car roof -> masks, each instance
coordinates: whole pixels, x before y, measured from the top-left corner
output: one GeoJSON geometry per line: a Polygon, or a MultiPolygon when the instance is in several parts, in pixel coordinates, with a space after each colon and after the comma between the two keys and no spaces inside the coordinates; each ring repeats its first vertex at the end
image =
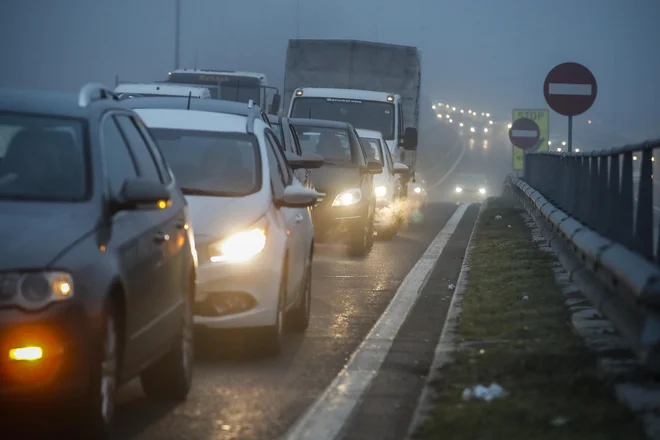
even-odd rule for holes
{"type": "Polygon", "coordinates": [[[372,138],[377,139],[381,139],[382,137],[382,133],[378,131],[373,130],[361,129],[356,129],[356,131],[360,137],[372,138]]]}
{"type": "MultiPolygon", "coordinates": [[[[16,89],[0,88],[0,111],[23,113],[28,113],[66,117],[72,117],[85,118],[90,116],[90,106],[80,106],[78,100],[80,94],[59,91],[41,90],[16,89]]],[[[98,106],[98,105],[116,108],[123,108],[120,102],[114,99],[101,99],[99,100],[93,100],[90,105],[98,106]]]]}
{"type": "MultiPolygon", "coordinates": [[[[138,97],[122,101],[125,105],[132,109],[149,108],[160,108],[200,110],[212,112],[223,113],[245,116],[249,115],[251,110],[247,103],[212,99],[190,99],[190,105],[188,97],[173,97],[165,96],[163,97],[138,97]]],[[[261,109],[255,103],[254,107],[261,109]]]]}
{"type": "Polygon", "coordinates": [[[164,94],[167,93],[178,93],[187,98],[188,93],[199,96],[203,94],[210,95],[209,88],[191,85],[158,83],[125,83],[117,86],[114,90],[115,93],[133,93],[137,94],[142,93],[153,93],[160,92],[164,94]]]}
{"type": "Polygon", "coordinates": [[[348,123],[344,122],[335,121],[327,120],[309,119],[303,118],[292,118],[288,120],[294,126],[308,127],[329,128],[334,128],[351,129],[352,125],[348,123]]]}
{"type": "Polygon", "coordinates": [[[200,110],[172,109],[154,108],[143,108],[134,110],[149,128],[165,128],[191,130],[247,133],[247,118],[246,116],[200,110]]]}

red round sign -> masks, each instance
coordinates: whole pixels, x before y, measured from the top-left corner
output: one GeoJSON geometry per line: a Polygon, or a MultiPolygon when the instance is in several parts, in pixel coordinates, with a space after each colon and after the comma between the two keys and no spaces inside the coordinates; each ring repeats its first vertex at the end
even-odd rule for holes
{"type": "Polygon", "coordinates": [[[556,66],[549,72],[544,82],[544,94],[546,101],[551,108],[558,113],[565,116],[575,116],[583,113],[591,107],[595,101],[597,94],[597,83],[595,77],[589,69],[578,63],[568,62],[556,66]]]}
{"type": "Polygon", "coordinates": [[[510,130],[509,131],[509,137],[512,144],[525,150],[533,148],[540,138],[540,129],[536,122],[527,118],[521,118],[514,121],[510,130]]]}

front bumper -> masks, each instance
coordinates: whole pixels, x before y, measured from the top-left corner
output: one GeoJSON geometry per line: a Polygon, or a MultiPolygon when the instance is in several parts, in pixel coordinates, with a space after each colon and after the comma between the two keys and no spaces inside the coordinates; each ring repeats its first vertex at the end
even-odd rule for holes
{"type": "Polygon", "coordinates": [[[59,399],[80,396],[88,389],[92,363],[95,358],[94,343],[99,337],[90,319],[79,304],[66,302],[52,305],[40,311],[28,313],[16,308],[0,309],[0,396],[5,400],[59,399]],[[24,347],[39,347],[44,355],[40,359],[30,360],[15,360],[10,358],[10,352],[14,349],[24,347]]]}
{"type": "Polygon", "coordinates": [[[358,228],[365,223],[368,216],[368,206],[365,200],[351,206],[331,206],[326,199],[312,211],[312,220],[314,225],[315,237],[317,242],[322,242],[333,238],[340,237],[347,239],[351,230],[358,228]]]}
{"type": "Polygon", "coordinates": [[[400,207],[397,206],[395,202],[391,202],[387,200],[377,200],[376,206],[376,210],[374,218],[374,229],[379,232],[395,227],[398,222],[400,215],[400,207]]]}

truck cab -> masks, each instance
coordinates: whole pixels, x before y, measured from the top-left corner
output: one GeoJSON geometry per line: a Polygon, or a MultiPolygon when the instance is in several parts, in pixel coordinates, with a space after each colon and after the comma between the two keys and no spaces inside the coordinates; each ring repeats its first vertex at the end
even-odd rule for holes
{"type": "Polygon", "coordinates": [[[250,100],[272,114],[278,114],[281,98],[279,91],[276,87],[268,86],[265,74],[254,72],[245,72],[222,70],[198,69],[178,69],[168,73],[167,83],[194,85],[209,88],[211,95],[211,99],[216,99],[246,103],[250,100]]]}
{"type": "Polygon", "coordinates": [[[330,120],[349,123],[357,128],[381,132],[395,161],[404,163],[414,169],[414,154],[405,154],[405,152],[415,152],[417,145],[417,128],[409,127],[404,129],[402,99],[400,95],[393,93],[363,90],[307,87],[296,89],[292,97],[288,112],[289,118],[298,118],[324,120],[330,120]]]}

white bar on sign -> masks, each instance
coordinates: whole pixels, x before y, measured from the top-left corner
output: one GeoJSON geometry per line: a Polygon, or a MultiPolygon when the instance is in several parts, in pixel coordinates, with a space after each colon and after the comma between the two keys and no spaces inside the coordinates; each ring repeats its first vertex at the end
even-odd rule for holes
{"type": "Polygon", "coordinates": [[[592,84],[579,84],[557,83],[549,83],[549,94],[554,95],[570,95],[591,96],[592,92],[592,84]]]}
{"type": "Polygon", "coordinates": [[[538,136],[538,132],[534,130],[512,130],[512,136],[515,137],[536,137],[538,136]]]}

